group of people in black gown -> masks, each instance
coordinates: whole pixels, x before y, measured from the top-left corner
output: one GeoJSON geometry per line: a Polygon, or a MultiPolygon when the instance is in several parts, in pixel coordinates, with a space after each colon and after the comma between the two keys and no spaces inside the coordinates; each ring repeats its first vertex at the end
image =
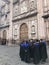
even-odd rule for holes
{"type": "Polygon", "coordinates": [[[20,56],[21,60],[26,62],[29,63],[33,62],[35,64],[39,64],[41,61],[41,63],[45,63],[47,58],[48,58],[47,53],[46,45],[46,41],[42,39],[38,40],[39,39],[33,39],[35,40],[32,39],[28,41],[27,40],[23,40],[20,45],[20,56]]]}

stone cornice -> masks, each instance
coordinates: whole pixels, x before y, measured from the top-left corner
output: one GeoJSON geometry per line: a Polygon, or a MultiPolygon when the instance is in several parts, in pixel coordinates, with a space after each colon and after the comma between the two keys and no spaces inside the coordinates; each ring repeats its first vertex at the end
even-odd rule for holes
{"type": "Polygon", "coordinates": [[[41,17],[45,18],[48,18],[49,17],[49,13],[45,14],[41,17]]]}
{"type": "Polygon", "coordinates": [[[37,10],[35,10],[33,11],[24,13],[19,15],[15,17],[14,17],[12,21],[14,22],[18,20],[20,20],[26,18],[37,15],[38,11],[37,13],[37,10]]]}
{"type": "Polygon", "coordinates": [[[11,25],[3,25],[5,26],[0,26],[0,29],[6,28],[10,26],[11,25]]]}

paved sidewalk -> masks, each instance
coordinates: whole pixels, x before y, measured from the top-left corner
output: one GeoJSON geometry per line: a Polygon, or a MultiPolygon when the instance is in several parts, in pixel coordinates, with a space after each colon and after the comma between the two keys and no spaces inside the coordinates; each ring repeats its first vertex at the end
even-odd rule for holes
{"type": "MultiPolygon", "coordinates": [[[[14,46],[16,47],[12,46],[4,46],[0,45],[0,65],[35,65],[33,63],[29,63],[29,64],[21,61],[20,57],[19,56],[19,46],[14,46]]],[[[49,65],[49,58],[48,58],[47,62],[44,64],[38,64],[41,65],[49,65]]],[[[49,55],[49,48],[47,48],[48,53],[48,57],[49,55]]]]}

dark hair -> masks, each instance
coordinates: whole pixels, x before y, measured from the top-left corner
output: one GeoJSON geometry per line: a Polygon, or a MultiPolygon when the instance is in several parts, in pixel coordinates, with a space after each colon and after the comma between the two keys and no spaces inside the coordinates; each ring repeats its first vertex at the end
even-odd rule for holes
{"type": "Polygon", "coordinates": [[[39,39],[42,41],[44,39],[39,39]]]}
{"type": "Polygon", "coordinates": [[[39,40],[37,39],[34,41],[39,42],[39,40]]]}

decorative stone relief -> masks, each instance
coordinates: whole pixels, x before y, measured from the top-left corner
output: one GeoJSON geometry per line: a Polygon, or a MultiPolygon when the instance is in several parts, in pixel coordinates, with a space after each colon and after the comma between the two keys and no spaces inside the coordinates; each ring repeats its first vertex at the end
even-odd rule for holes
{"type": "Polygon", "coordinates": [[[21,13],[27,12],[27,6],[25,0],[21,5],[21,13]]]}

